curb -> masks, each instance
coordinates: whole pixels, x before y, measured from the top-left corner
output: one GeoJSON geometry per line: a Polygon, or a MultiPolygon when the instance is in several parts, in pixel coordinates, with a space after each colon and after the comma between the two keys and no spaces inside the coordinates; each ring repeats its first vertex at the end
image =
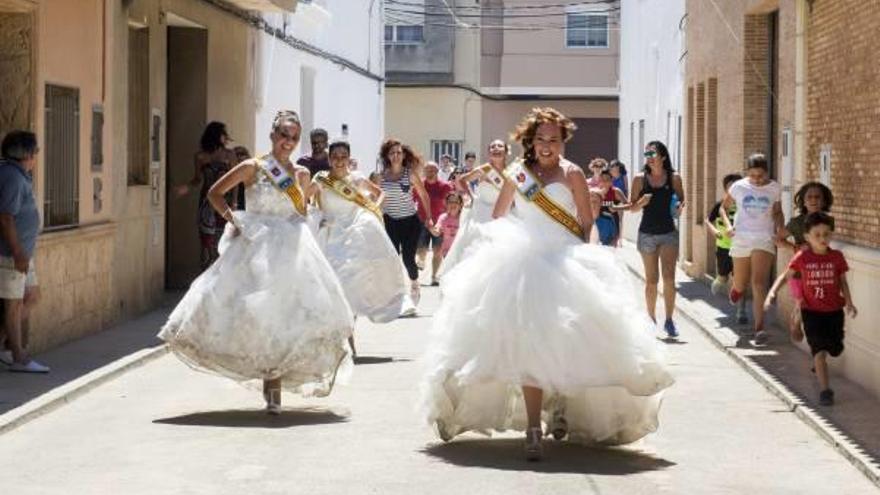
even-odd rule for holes
{"type": "Polygon", "coordinates": [[[99,386],[131,370],[144,365],[166,354],[168,350],[165,345],[162,345],[141,350],[121,358],[51,390],[18,407],[0,415],[0,435],[8,432],[57,409],[71,402],[99,386]]]}
{"type": "MultiPolygon", "coordinates": [[[[720,341],[700,319],[697,312],[685,304],[680,303],[682,298],[677,298],[676,307],[683,316],[703,333],[714,346],[728,356],[770,392],[782,401],[792,413],[817,433],[850,463],[880,489],[880,469],[871,458],[863,453],[863,449],[843,434],[789,390],[786,385],[764,370],[733,351],[720,341]]],[[[643,274],[624,260],[629,271],[641,280],[645,279],[643,274]]],[[[662,294],[662,286],[657,291],[662,294]]]]}

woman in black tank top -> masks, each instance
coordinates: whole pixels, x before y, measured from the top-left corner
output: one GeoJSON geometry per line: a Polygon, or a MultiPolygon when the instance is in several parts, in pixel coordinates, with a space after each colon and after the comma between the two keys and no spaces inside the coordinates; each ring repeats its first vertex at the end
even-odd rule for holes
{"type": "Polygon", "coordinates": [[[684,206],[684,193],[680,176],[675,173],[666,147],[661,141],[651,141],[645,148],[646,163],[643,174],[634,178],[631,193],[631,211],[644,210],[639,227],[637,246],[643,261],[646,282],[645,295],[648,314],[656,322],[655,311],[661,267],[664,286],[664,302],[666,319],[664,329],[670,338],[677,337],[678,333],[672,318],[675,306],[675,271],[678,253],[678,231],[674,221],[684,206]]]}

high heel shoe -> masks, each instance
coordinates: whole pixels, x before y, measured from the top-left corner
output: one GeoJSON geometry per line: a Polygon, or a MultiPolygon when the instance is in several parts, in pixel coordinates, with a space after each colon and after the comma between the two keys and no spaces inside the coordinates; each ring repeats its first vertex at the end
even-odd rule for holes
{"type": "Polygon", "coordinates": [[[270,389],[265,392],[264,396],[266,400],[266,412],[271,415],[279,415],[281,412],[281,389],[270,389]]]}
{"type": "Polygon", "coordinates": [[[540,427],[532,427],[527,429],[524,449],[525,451],[525,459],[530,462],[540,461],[543,457],[542,439],[543,435],[542,431],[540,427]]]}

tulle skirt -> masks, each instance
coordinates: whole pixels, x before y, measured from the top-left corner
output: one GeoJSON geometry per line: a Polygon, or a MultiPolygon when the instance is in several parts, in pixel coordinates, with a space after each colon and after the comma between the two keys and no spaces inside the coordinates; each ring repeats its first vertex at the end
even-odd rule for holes
{"type": "Polygon", "coordinates": [[[561,414],[569,425],[570,438],[586,443],[622,444],[634,441],[657,429],[661,391],[673,383],[645,311],[635,296],[627,273],[609,248],[584,244],[554,225],[531,224],[508,217],[481,225],[480,242],[443,278],[443,301],[436,315],[426,360],[427,378],[423,384],[422,407],[427,421],[442,430],[441,436],[450,437],[467,430],[485,431],[525,428],[526,420],[521,390],[524,385],[544,389],[544,419],[561,414]]]}
{"type": "Polygon", "coordinates": [[[389,239],[381,222],[370,213],[358,212],[351,221],[345,225],[328,223],[321,227],[318,236],[319,244],[342,284],[347,299],[355,315],[362,315],[377,323],[389,322],[397,318],[401,312],[408,285],[400,259],[389,239]]]}
{"type": "Polygon", "coordinates": [[[337,278],[318,246],[305,221],[255,213],[235,212],[243,233],[233,238],[229,224],[220,244],[221,254],[217,261],[194,281],[159,334],[177,356],[192,367],[241,381],[281,378],[283,388],[306,395],[327,396],[338,379],[343,380],[352,367],[346,340],[352,333],[353,317],[337,278]]]}

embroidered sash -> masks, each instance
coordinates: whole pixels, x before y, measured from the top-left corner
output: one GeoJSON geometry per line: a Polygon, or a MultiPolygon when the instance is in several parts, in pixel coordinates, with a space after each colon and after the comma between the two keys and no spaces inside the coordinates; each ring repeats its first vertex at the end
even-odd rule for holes
{"type": "Polygon", "coordinates": [[[492,185],[496,187],[499,191],[502,187],[504,181],[501,175],[495,169],[491,164],[484,164],[482,168],[484,175],[492,185]]]}
{"type": "Polygon", "coordinates": [[[270,153],[258,158],[258,161],[266,175],[278,189],[288,196],[297,212],[306,217],[307,211],[303,192],[298,183],[296,177],[292,177],[278,162],[270,153]]]}
{"type": "Polygon", "coordinates": [[[316,174],[315,179],[328,188],[343,198],[354,203],[359,206],[374,214],[380,221],[384,223],[383,214],[379,206],[360,191],[345,181],[334,177],[327,171],[321,171],[316,174]]]}
{"type": "Polygon", "coordinates": [[[504,170],[504,175],[513,182],[521,196],[533,203],[554,220],[580,239],[584,240],[584,231],[577,219],[568,211],[553,200],[544,190],[543,186],[537,178],[526,168],[524,163],[521,159],[517,159],[504,170]]]}

